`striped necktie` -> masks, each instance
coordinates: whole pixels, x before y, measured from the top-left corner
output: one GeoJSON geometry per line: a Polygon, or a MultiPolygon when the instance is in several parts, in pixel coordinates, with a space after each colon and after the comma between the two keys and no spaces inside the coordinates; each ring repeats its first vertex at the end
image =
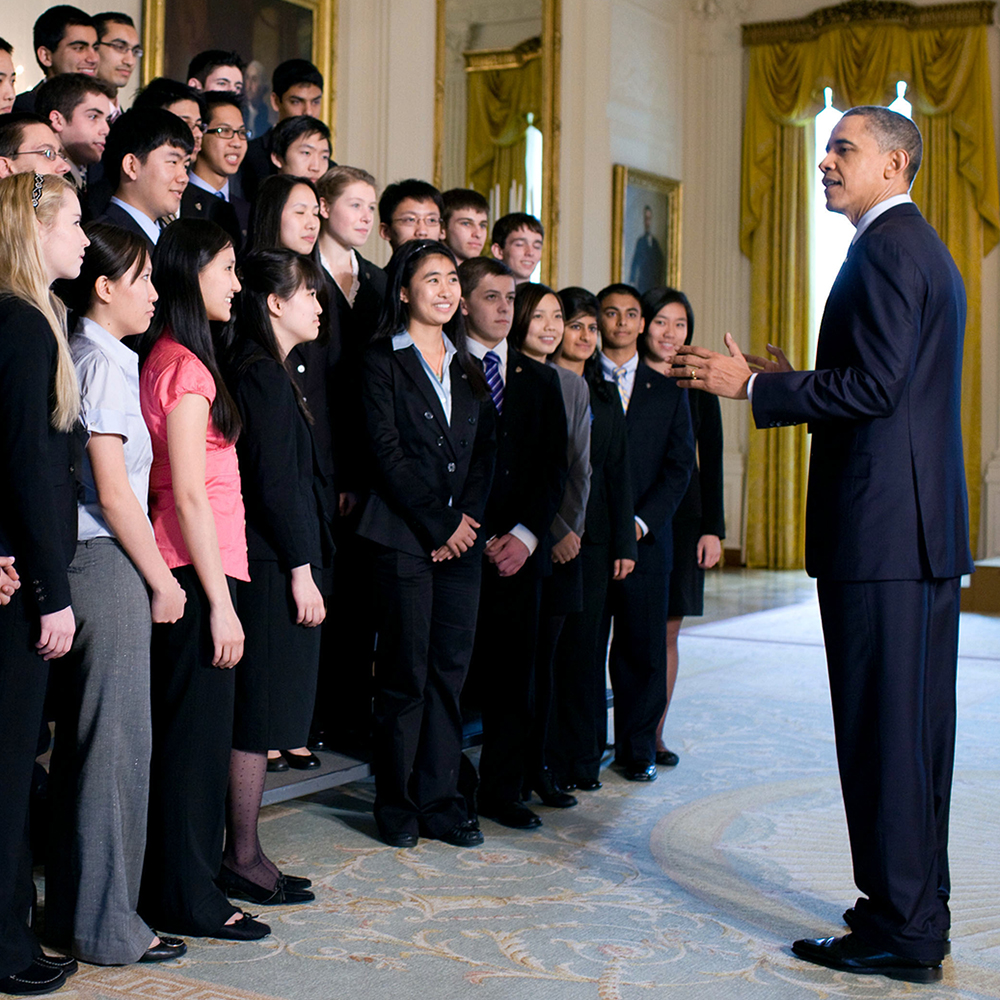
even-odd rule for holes
{"type": "Polygon", "coordinates": [[[504,395],[504,383],[500,371],[500,358],[494,351],[488,351],[484,357],[484,372],[497,413],[502,414],[504,395]]]}
{"type": "Polygon", "coordinates": [[[612,374],[618,389],[624,411],[627,412],[631,393],[628,384],[628,374],[626,365],[613,367],[612,374]]]}

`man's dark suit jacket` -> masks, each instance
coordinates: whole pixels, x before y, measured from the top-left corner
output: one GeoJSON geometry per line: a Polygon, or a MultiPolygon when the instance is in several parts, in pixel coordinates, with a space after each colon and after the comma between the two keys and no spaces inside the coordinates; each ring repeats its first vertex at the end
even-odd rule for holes
{"type": "Polygon", "coordinates": [[[649,532],[638,543],[639,559],[635,570],[667,575],[672,565],[672,520],[685,494],[695,463],[695,452],[689,407],[685,392],[671,380],[640,362],[637,369],[626,418],[630,467],[636,516],[644,522],[649,532]]]}
{"type": "Polygon", "coordinates": [[[12,109],[12,113],[35,113],[36,104],[38,91],[47,78],[43,78],[35,87],[28,91],[24,92],[16,96],[12,109]]]}
{"type": "MultiPolygon", "coordinates": [[[[461,522],[463,512],[481,523],[493,476],[496,447],[494,432],[494,412],[489,399],[479,401],[457,358],[451,364],[452,409],[450,423],[412,345],[396,352],[389,338],[374,343],[366,353],[362,383],[363,402],[372,457],[373,488],[361,518],[358,534],[382,545],[416,556],[428,556],[448,540],[461,522]]],[[[485,532],[477,531],[477,549],[485,543],[485,532]]]]}
{"type": "MultiPolygon", "coordinates": [[[[487,538],[507,534],[520,522],[540,541],[536,552],[542,553],[554,517],[561,503],[567,472],[567,431],[564,405],[557,373],[508,346],[503,412],[497,421],[498,447],[494,483],[486,509],[483,531],[487,538]]],[[[548,568],[540,557],[542,568],[548,568]]]]}
{"type": "Polygon", "coordinates": [[[901,204],[877,217],[854,245],[831,290],[820,329],[815,371],[757,375],[752,392],[752,408],[758,428],[809,422],[812,438],[806,522],[806,564],[809,575],[834,581],[946,579],[972,572],[960,419],[962,342],[966,310],[963,281],[946,247],[914,204],[901,204]]]}
{"type": "Polygon", "coordinates": [[[234,250],[239,254],[245,244],[250,216],[250,203],[243,198],[230,194],[229,201],[214,195],[195,185],[189,183],[182,195],[180,211],[180,218],[190,218],[207,219],[216,223],[228,233],[233,240],[234,250]]]}
{"type": "Polygon", "coordinates": [[[682,521],[695,527],[699,535],[716,535],[721,539],[725,537],[723,470],[723,432],[719,399],[707,393],[695,392],[688,395],[694,437],[698,455],[698,468],[692,475],[688,489],[674,519],[675,524],[682,521]]]}
{"type": "Polygon", "coordinates": [[[270,143],[273,130],[273,126],[259,136],[252,137],[247,146],[247,151],[237,176],[240,195],[252,202],[259,186],[268,177],[278,172],[270,157],[271,148],[270,143]]]}
{"type": "Polygon", "coordinates": [[[103,214],[94,221],[113,225],[125,229],[138,235],[146,241],[150,254],[154,249],[154,245],[146,233],[130,214],[116,204],[109,204],[103,214]]]}

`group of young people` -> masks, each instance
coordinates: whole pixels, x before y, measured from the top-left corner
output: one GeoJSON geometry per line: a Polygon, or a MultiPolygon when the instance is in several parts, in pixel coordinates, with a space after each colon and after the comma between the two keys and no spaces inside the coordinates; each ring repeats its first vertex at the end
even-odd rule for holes
{"type": "MultiPolygon", "coordinates": [[[[8,412],[0,431],[0,796],[0,993],[33,994],[59,989],[81,960],[102,964],[160,961],[184,954],[182,935],[250,940],[270,929],[230,900],[268,905],[312,900],[309,879],[281,872],[262,849],[256,824],[267,770],[318,767],[317,751],[347,743],[370,747],[376,781],[375,820],[384,843],[407,849],[423,835],[463,848],[483,843],[480,814],[516,830],[540,826],[531,795],[552,809],[573,807],[573,791],[597,791],[608,738],[605,671],[611,664],[616,762],[627,780],[650,781],[678,759],[662,740],[681,616],[701,613],[703,574],[722,554],[721,418],[714,396],[687,393],[668,377],[674,352],[693,336],[694,312],[678,289],[552,289],[533,280],[545,239],[539,220],[518,212],[489,223],[483,195],[405,179],[381,191],[367,170],[330,163],[330,131],[318,118],[324,79],[303,59],[278,65],[271,82],[276,125],[255,139],[243,122],[242,61],[235,53],[205,52],[192,62],[188,82],[154,79],[124,111],[102,66],[106,47],[118,58],[117,82],[142,53],[126,15],[90,16],[65,5],[44,12],[34,32],[44,83],[15,100],[34,109],[0,116],[0,388],[8,412]],[[35,759],[47,746],[54,721],[46,828],[45,940],[67,956],[44,954],[31,927],[35,906],[28,818],[35,759]],[[394,252],[385,271],[360,256],[376,222],[394,252]],[[479,772],[462,752],[465,724],[482,718],[479,772]]],[[[0,113],[14,93],[9,47],[0,38],[0,113]]]]}

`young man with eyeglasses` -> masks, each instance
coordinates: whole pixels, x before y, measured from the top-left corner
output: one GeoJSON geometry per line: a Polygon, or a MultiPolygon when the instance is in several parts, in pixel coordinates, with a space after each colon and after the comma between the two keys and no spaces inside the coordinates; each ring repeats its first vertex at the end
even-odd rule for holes
{"type": "MultiPolygon", "coordinates": [[[[80,73],[91,76],[96,75],[99,59],[97,45],[97,30],[92,17],[78,8],[70,5],[58,5],[45,10],[35,22],[33,30],[33,42],[37,63],[45,75],[44,81],[65,73],[80,73]]],[[[21,94],[16,98],[13,110],[20,112],[36,112],[35,104],[40,84],[32,90],[21,94]]]]}
{"type": "Polygon", "coordinates": [[[437,188],[427,182],[417,179],[407,179],[387,186],[379,201],[379,235],[388,242],[394,252],[404,243],[414,239],[442,240],[443,199],[437,188]]]}
{"type": "Polygon", "coordinates": [[[39,174],[65,175],[70,170],[70,164],[57,136],[50,126],[35,115],[15,113],[0,119],[0,178],[30,171],[39,174]]]}
{"type": "Polygon", "coordinates": [[[129,15],[119,12],[105,12],[94,16],[94,20],[99,36],[97,44],[99,57],[97,76],[114,89],[115,95],[112,100],[111,122],[122,113],[118,92],[128,84],[143,52],[133,20],[129,15]]]}
{"type": "Polygon", "coordinates": [[[250,134],[243,124],[242,101],[233,94],[221,92],[204,94],[206,123],[200,151],[189,173],[189,183],[181,198],[181,217],[186,218],[203,218],[213,220],[229,233],[238,253],[245,241],[249,222],[250,203],[230,191],[230,180],[238,172],[246,154],[247,140],[250,134]]]}

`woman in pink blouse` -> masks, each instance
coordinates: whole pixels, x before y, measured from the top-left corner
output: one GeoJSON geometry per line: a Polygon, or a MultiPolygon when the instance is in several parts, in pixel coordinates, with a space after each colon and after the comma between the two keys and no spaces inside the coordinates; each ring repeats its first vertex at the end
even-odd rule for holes
{"type": "Polygon", "coordinates": [[[215,343],[230,319],[232,299],[240,287],[235,271],[235,255],[228,235],[213,222],[192,219],[175,222],[163,232],[154,256],[153,284],[164,290],[155,319],[143,343],[139,402],[152,439],[153,461],[150,473],[150,515],[159,550],[188,596],[183,617],[175,624],[154,626],[151,661],[153,738],[148,836],[139,910],[150,925],[194,936],[247,940],[264,937],[271,929],[233,906],[215,883],[222,861],[224,816],[233,723],[234,667],[243,654],[244,634],[234,606],[235,582],[249,580],[243,506],[235,444],[240,428],[239,413],[218,372],[215,343]]]}

